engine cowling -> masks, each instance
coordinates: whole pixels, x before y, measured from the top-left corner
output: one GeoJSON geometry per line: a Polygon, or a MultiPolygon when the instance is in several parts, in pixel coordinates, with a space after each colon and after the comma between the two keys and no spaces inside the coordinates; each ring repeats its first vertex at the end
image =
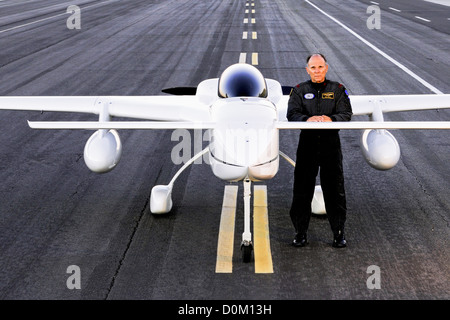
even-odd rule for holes
{"type": "Polygon", "coordinates": [[[374,168],[380,170],[388,170],[394,167],[398,162],[400,158],[400,148],[398,143],[394,136],[387,130],[372,129],[370,130],[365,130],[360,140],[360,144],[363,155],[368,164],[374,168]]]}
{"type": "Polygon", "coordinates": [[[122,146],[120,138],[116,130],[98,130],[90,137],[85,146],[84,151],[84,159],[87,166],[91,171],[98,173],[105,173],[110,171],[115,168],[121,158],[122,150],[122,146]]]}

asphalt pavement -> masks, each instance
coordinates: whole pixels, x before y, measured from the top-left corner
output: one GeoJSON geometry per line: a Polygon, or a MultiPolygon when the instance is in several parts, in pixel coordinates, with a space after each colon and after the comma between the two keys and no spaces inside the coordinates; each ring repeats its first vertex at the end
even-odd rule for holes
{"type": "MultiPolygon", "coordinates": [[[[239,248],[243,225],[243,186],[239,185],[232,274],[216,273],[217,243],[225,183],[215,177],[207,163],[194,164],[179,177],[173,191],[174,209],[161,217],[149,212],[149,194],[154,185],[168,183],[180,166],[171,162],[171,151],[178,141],[171,141],[171,130],[120,130],[124,154],[117,168],[106,174],[92,174],[83,162],[83,148],[91,133],[87,131],[31,130],[25,120],[96,120],[95,116],[80,114],[14,111],[1,111],[0,119],[0,300],[76,299],[197,300],[448,300],[450,296],[450,133],[446,130],[392,130],[403,151],[398,166],[388,171],[376,171],[367,165],[359,149],[360,131],[341,131],[348,212],[346,231],[348,247],[340,250],[331,247],[332,234],[326,217],[314,217],[311,221],[308,248],[292,248],[294,232],[289,217],[294,168],[281,159],[279,173],[272,180],[256,183],[267,186],[270,239],[273,274],[256,274],[253,262],[243,264],[239,248]]],[[[291,86],[308,79],[304,68],[306,56],[313,52],[323,52],[330,66],[327,78],[343,83],[351,95],[450,93],[450,36],[450,7],[426,1],[318,1],[272,0],[120,1],[116,0],[92,1],[24,1],[2,0],[0,4],[0,96],[157,95],[164,87],[195,86],[204,79],[218,77],[225,68],[244,59],[255,66],[268,78],[277,79],[283,85],[291,86]],[[379,28],[368,28],[369,5],[380,8],[379,28]],[[77,22],[76,12],[65,13],[70,4],[79,6],[79,29],[68,28],[68,21],[77,22]]],[[[407,120],[450,121],[449,109],[385,114],[386,120],[407,120]]],[[[295,158],[299,131],[283,130],[280,134],[280,150],[295,158]]]]}

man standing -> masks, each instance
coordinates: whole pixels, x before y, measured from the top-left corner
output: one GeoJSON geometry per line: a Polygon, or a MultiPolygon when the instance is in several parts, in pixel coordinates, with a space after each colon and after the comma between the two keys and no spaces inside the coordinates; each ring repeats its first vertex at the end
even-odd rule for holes
{"type": "MultiPolygon", "coordinates": [[[[308,244],[307,237],[307,232],[311,215],[311,204],[315,188],[315,182],[320,166],[320,177],[327,215],[334,237],[332,246],[338,248],[346,247],[344,230],[346,218],[346,202],[339,130],[329,129],[309,129],[301,131],[294,174],[293,200],[290,212],[290,216],[296,231],[296,235],[292,244],[297,247],[302,247],[308,244]]],[[[311,79],[296,86],[291,92],[288,106],[287,117],[288,121],[313,121],[317,122],[350,121],[352,114],[352,108],[345,88],[342,84],[326,79],[326,74],[328,70],[326,59],[321,53],[308,56],[306,70],[311,79]]]]}

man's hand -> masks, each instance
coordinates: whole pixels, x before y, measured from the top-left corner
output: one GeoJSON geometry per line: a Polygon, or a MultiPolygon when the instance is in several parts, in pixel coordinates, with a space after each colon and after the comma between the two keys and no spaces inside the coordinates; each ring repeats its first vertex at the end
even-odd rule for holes
{"type": "Polygon", "coordinates": [[[323,116],[313,116],[308,119],[307,122],[332,122],[331,118],[325,115],[321,115],[323,116]]]}

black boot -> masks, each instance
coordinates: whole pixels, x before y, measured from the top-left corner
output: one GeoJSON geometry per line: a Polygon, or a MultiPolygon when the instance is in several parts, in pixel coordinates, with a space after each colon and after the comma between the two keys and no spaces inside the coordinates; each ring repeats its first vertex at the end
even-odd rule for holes
{"type": "Polygon", "coordinates": [[[296,247],[303,247],[307,245],[308,243],[306,234],[301,234],[297,233],[292,243],[293,246],[296,247]]]}
{"type": "Polygon", "coordinates": [[[338,232],[334,234],[334,238],[332,246],[336,248],[342,248],[346,247],[346,244],[345,235],[343,231],[339,230],[338,232]]]}

